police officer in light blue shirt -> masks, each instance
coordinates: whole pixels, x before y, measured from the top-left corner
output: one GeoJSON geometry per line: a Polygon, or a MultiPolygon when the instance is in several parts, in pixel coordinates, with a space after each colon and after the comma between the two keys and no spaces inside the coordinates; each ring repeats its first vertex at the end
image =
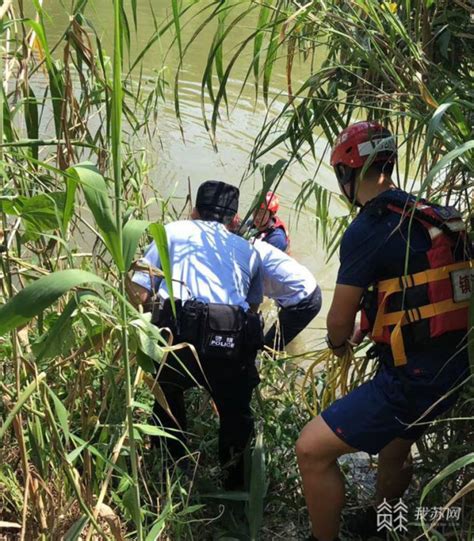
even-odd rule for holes
{"type": "MultiPolygon", "coordinates": [[[[247,310],[252,305],[258,305],[262,299],[262,284],[261,263],[258,253],[250,244],[240,237],[228,231],[224,223],[199,219],[173,222],[165,226],[172,271],[174,299],[186,300],[192,297],[205,302],[237,305],[247,310]]],[[[165,281],[154,277],[153,284],[149,272],[134,273],[133,282],[157,294],[162,298],[169,298],[165,281]]],[[[139,262],[161,268],[161,263],[156,245],[153,241],[139,262]]]]}
{"type": "MultiPolygon", "coordinates": [[[[262,263],[257,251],[247,241],[228,231],[227,226],[232,220],[238,209],[239,190],[231,185],[216,181],[206,181],[199,187],[191,220],[173,222],[165,226],[172,272],[173,294],[178,306],[175,341],[192,343],[199,354],[199,363],[189,348],[184,348],[176,352],[176,357],[169,356],[164,366],[159,369],[158,381],[168,403],[172,416],[157,402],[154,411],[161,425],[177,436],[179,440],[165,439],[160,444],[166,444],[172,458],[179,461],[185,454],[186,418],[183,391],[199,384],[209,391],[219,412],[219,457],[224,470],[224,486],[228,489],[242,489],[244,481],[243,452],[253,432],[253,421],[250,404],[253,389],[259,382],[255,364],[256,350],[264,345],[260,317],[256,312],[263,298],[262,263]]],[[[158,327],[168,327],[169,307],[169,293],[165,283],[145,272],[136,272],[133,277],[132,294],[138,302],[145,305],[150,299],[159,299],[162,307],[158,317],[158,327]]],[[[141,263],[161,268],[161,263],[156,245],[151,243],[141,263]]]]}

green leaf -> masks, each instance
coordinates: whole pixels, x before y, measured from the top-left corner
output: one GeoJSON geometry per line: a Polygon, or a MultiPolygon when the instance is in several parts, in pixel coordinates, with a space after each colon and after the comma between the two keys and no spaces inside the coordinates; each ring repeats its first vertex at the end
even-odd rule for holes
{"type": "Polygon", "coordinates": [[[70,350],[73,338],[72,325],[73,321],[71,317],[74,311],[78,306],[76,298],[72,298],[68,303],[59,317],[52,326],[47,335],[43,336],[40,342],[32,345],[32,350],[36,357],[37,362],[44,358],[49,360],[70,350]]]}
{"type": "Polygon", "coordinates": [[[161,268],[164,274],[166,284],[172,308],[173,314],[176,318],[176,307],[173,292],[172,273],[167,241],[166,230],[163,224],[159,223],[150,224],[149,231],[156,244],[159,254],[161,264],[161,268]]]}
{"type": "MultiPolygon", "coordinates": [[[[158,345],[160,341],[164,343],[163,339],[157,327],[141,319],[135,319],[130,324],[133,329],[136,329],[136,333],[138,342],[139,350],[149,358],[157,363],[161,362],[163,355],[162,349],[158,345]]],[[[151,372],[153,372],[155,368],[152,369],[151,372]]]]}
{"type": "Polygon", "coordinates": [[[253,211],[255,209],[259,207],[265,199],[266,194],[272,186],[276,178],[283,175],[288,165],[288,161],[284,159],[279,159],[273,164],[267,164],[259,166],[263,181],[262,190],[257,193],[247,213],[243,219],[244,223],[249,218],[253,211]]]}
{"type": "Polygon", "coordinates": [[[209,493],[201,494],[201,497],[214,499],[236,501],[249,501],[249,493],[244,491],[221,491],[214,493],[209,493]]]}
{"type": "Polygon", "coordinates": [[[77,541],[81,539],[81,535],[89,520],[87,516],[83,515],[76,521],[73,524],[66,533],[64,537],[64,541],[77,541]]]}
{"type": "Polygon", "coordinates": [[[145,541],[156,541],[158,540],[166,525],[167,518],[173,513],[173,504],[168,500],[163,510],[158,518],[152,526],[151,530],[147,534],[145,541]]]}
{"type": "Polygon", "coordinates": [[[147,424],[134,424],[134,428],[147,435],[164,437],[172,439],[177,440],[177,438],[171,434],[160,428],[156,426],[147,424]]]}
{"type": "Polygon", "coordinates": [[[60,425],[63,431],[65,437],[66,445],[69,443],[70,436],[69,421],[69,416],[67,410],[57,396],[50,387],[46,385],[47,390],[52,398],[54,404],[54,408],[60,425]]]}
{"type": "Polygon", "coordinates": [[[0,336],[11,330],[23,325],[54,303],[58,298],[69,290],[80,285],[87,283],[94,283],[107,285],[101,278],[96,275],[89,272],[72,269],[52,273],[37,280],[22,290],[5,304],[0,309],[0,336]]]}
{"type": "Polygon", "coordinates": [[[37,38],[41,44],[48,74],[49,82],[49,89],[51,94],[53,111],[53,118],[55,126],[55,131],[57,139],[61,137],[61,123],[63,103],[64,85],[64,81],[62,77],[62,73],[54,64],[43,23],[43,11],[40,4],[35,0],[35,6],[39,16],[39,22],[32,19],[24,19],[23,22],[31,27],[35,33],[37,38]]]}
{"type": "Polygon", "coordinates": [[[423,183],[420,193],[424,193],[426,189],[430,186],[437,176],[439,174],[454,160],[462,156],[474,148],[474,140],[470,140],[461,145],[448,153],[430,170],[426,178],[423,183]]]}
{"type": "Polygon", "coordinates": [[[456,460],[450,464],[446,467],[440,472],[424,487],[420,500],[420,505],[422,504],[428,494],[441,482],[447,477],[458,470],[464,468],[470,464],[474,463],[474,452],[472,452],[456,460]]]}
{"type": "Polygon", "coordinates": [[[182,58],[183,53],[182,44],[181,34],[180,19],[180,9],[178,0],[171,0],[172,2],[173,21],[174,21],[176,36],[178,45],[178,49],[180,58],[182,58]]]}
{"type": "MultiPolygon", "coordinates": [[[[113,177],[115,185],[116,205],[120,205],[122,188],[122,121],[123,99],[122,74],[123,51],[122,46],[122,34],[127,35],[128,27],[123,11],[123,0],[114,0],[114,37],[113,60],[113,83],[111,97],[111,114],[110,118],[111,128],[111,133],[113,172],[113,177]]],[[[119,264],[120,270],[124,271],[119,264]]]]}
{"type": "Polygon", "coordinates": [[[0,441],[2,440],[9,426],[23,405],[37,388],[44,378],[47,375],[43,372],[38,375],[20,394],[19,398],[12,409],[10,411],[4,423],[0,428],[0,441]]]}
{"type": "Polygon", "coordinates": [[[260,431],[256,438],[255,446],[252,455],[252,462],[249,499],[248,509],[250,533],[251,540],[255,541],[259,539],[263,521],[264,501],[267,489],[265,476],[265,457],[263,443],[263,435],[260,431]]]}
{"type": "Polygon", "coordinates": [[[136,520],[140,515],[140,509],[138,508],[135,496],[135,490],[132,485],[124,494],[122,498],[122,503],[125,508],[128,512],[130,516],[136,520]]]}
{"type": "Polygon", "coordinates": [[[271,37],[266,56],[264,65],[263,82],[263,94],[265,103],[268,104],[269,93],[271,76],[275,62],[277,58],[277,54],[279,46],[279,33],[281,25],[275,23],[272,27],[271,37]]]}
{"type": "Polygon", "coordinates": [[[160,536],[164,529],[166,524],[166,520],[168,516],[163,513],[162,514],[159,519],[155,522],[145,538],[145,541],[157,541],[160,537],[160,536]]]}
{"type": "Polygon", "coordinates": [[[260,58],[260,54],[263,42],[264,36],[264,30],[266,27],[271,11],[269,4],[272,2],[265,2],[261,4],[257,25],[259,31],[256,35],[254,40],[253,57],[253,66],[255,81],[255,86],[256,94],[258,91],[259,66],[260,58]]]}
{"type": "Polygon", "coordinates": [[[138,243],[145,230],[149,226],[150,222],[143,220],[130,220],[125,225],[123,231],[123,247],[124,265],[126,272],[129,269],[134,258],[137,249],[138,243]]]}
{"type": "MultiPolygon", "coordinates": [[[[28,84],[26,92],[29,94],[25,99],[25,121],[28,137],[31,139],[38,139],[39,135],[39,125],[38,108],[37,104],[36,97],[31,87],[28,84]]],[[[36,160],[38,159],[38,146],[31,146],[31,153],[32,157],[36,160]]]]}
{"type": "Polygon", "coordinates": [[[68,224],[71,219],[73,215],[74,209],[75,195],[77,187],[77,179],[68,175],[66,177],[66,195],[63,213],[63,232],[65,232],[68,224]]]}
{"type": "Polygon", "coordinates": [[[138,29],[137,12],[137,0],[131,0],[132,13],[134,22],[135,31],[139,30],[138,29]]]}
{"type": "Polygon", "coordinates": [[[73,465],[76,460],[81,454],[84,449],[87,448],[88,444],[87,442],[83,442],[82,444],[66,455],[66,458],[67,462],[73,465]]]}
{"type": "Polygon", "coordinates": [[[15,215],[21,217],[25,225],[25,231],[24,240],[34,240],[44,232],[60,228],[64,221],[64,211],[66,200],[66,192],[53,192],[48,194],[41,194],[30,197],[19,196],[13,199],[5,200],[1,201],[1,209],[7,214],[15,215]]]}
{"type": "Polygon", "coordinates": [[[181,516],[188,515],[200,510],[204,508],[206,506],[203,504],[195,504],[193,505],[188,505],[178,514],[181,516]]]}
{"type": "Polygon", "coordinates": [[[126,478],[130,483],[132,480],[128,473],[117,464],[113,462],[103,454],[95,447],[81,438],[71,433],[71,438],[75,443],[80,445],[76,449],[67,455],[68,459],[72,461],[77,459],[78,455],[80,455],[85,448],[93,455],[108,465],[114,470],[118,472],[121,476],[126,478]]]}
{"type": "Polygon", "coordinates": [[[104,178],[93,164],[85,162],[69,168],[66,173],[76,178],[81,185],[88,205],[93,214],[104,241],[107,247],[119,269],[124,272],[125,270],[122,250],[117,229],[110,204],[110,198],[104,178]]]}
{"type": "Polygon", "coordinates": [[[156,366],[152,358],[147,355],[139,348],[136,355],[137,362],[141,369],[146,372],[150,374],[155,374],[156,366]]]}
{"type": "Polygon", "coordinates": [[[263,168],[261,167],[262,174],[264,185],[264,190],[268,190],[275,180],[281,173],[282,171],[288,163],[288,161],[284,159],[279,159],[273,164],[266,164],[263,168]]]}

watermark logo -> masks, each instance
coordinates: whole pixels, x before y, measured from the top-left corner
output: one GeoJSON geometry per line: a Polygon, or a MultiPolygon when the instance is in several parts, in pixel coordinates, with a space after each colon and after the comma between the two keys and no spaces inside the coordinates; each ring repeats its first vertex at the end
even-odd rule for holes
{"type": "Polygon", "coordinates": [[[395,532],[407,532],[408,512],[408,508],[401,498],[393,505],[389,503],[385,498],[377,508],[377,531],[380,532],[384,530],[395,532]]]}
{"type": "MultiPolygon", "coordinates": [[[[377,507],[377,531],[380,532],[384,531],[400,533],[407,533],[408,529],[407,526],[409,519],[409,509],[402,499],[400,499],[394,503],[389,503],[385,498],[377,507]]],[[[421,522],[427,523],[444,524],[451,522],[459,522],[461,517],[461,507],[451,507],[447,508],[441,507],[418,507],[415,509],[414,520],[418,524],[421,522]]]]}
{"type": "Polygon", "coordinates": [[[437,523],[441,521],[454,521],[459,522],[461,515],[461,507],[452,507],[448,508],[438,507],[416,507],[415,519],[416,521],[431,522],[437,523]]]}

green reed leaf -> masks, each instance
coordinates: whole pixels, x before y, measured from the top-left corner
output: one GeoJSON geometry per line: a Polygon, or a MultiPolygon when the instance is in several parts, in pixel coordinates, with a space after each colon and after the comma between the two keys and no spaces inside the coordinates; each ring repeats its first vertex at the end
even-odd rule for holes
{"type": "Polygon", "coordinates": [[[150,225],[149,230],[156,244],[159,254],[161,264],[161,268],[164,274],[167,288],[174,316],[176,317],[176,307],[173,293],[172,272],[167,240],[166,230],[163,224],[159,223],[150,225]]]}
{"type": "Polygon", "coordinates": [[[73,269],[70,269],[62,271],[54,272],[35,281],[27,286],[0,308],[0,336],[13,329],[17,328],[25,324],[44,310],[53,304],[58,298],[71,289],[80,285],[86,284],[101,284],[106,285],[106,282],[96,275],[89,272],[73,269]]]}
{"type": "Polygon", "coordinates": [[[47,374],[41,372],[25,389],[21,391],[18,400],[10,411],[4,423],[0,428],[0,441],[2,440],[8,428],[13,421],[15,417],[22,407],[32,394],[38,387],[47,374]]]}
{"type": "Polygon", "coordinates": [[[123,231],[123,243],[124,265],[125,270],[128,271],[135,256],[140,238],[151,223],[148,221],[131,219],[125,225],[123,231]]]}
{"type": "Polygon", "coordinates": [[[67,173],[75,178],[81,185],[88,205],[94,217],[104,241],[116,264],[121,271],[125,271],[122,248],[118,232],[110,204],[110,198],[104,178],[93,164],[86,162],[68,168],[67,173]]]}
{"type": "Polygon", "coordinates": [[[47,390],[51,397],[53,401],[54,407],[56,414],[58,420],[65,437],[66,445],[69,443],[70,435],[69,420],[69,416],[68,412],[58,397],[50,387],[46,385],[47,390]]]}

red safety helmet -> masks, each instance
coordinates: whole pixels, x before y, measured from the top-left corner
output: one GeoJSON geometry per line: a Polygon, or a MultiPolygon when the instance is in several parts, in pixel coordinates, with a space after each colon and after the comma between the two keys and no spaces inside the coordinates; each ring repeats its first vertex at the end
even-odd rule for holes
{"type": "Polygon", "coordinates": [[[338,136],[332,149],[330,161],[331,165],[335,168],[339,165],[343,165],[354,169],[362,167],[369,156],[373,155],[370,161],[385,161],[389,162],[395,160],[397,152],[395,140],[390,131],[378,123],[373,121],[362,121],[353,124],[344,129],[338,136]]]}
{"type": "Polygon", "coordinates": [[[275,213],[278,211],[279,207],[279,198],[274,192],[268,191],[265,197],[265,201],[263,201],[260,207],[261,209],[265,209],[270,211],[271,213],[275,213]]]}
{"type": "Polygon", "coordinates": [[[390,131],[375,121],[362,121],[353,124],[344,129],[337,138],[331,153],[330,163],[334,168],[336,176],[342,192],[355,206],[361,206],[356,197],[356,170],[363,167],[367,159],[371,162],[383,162],[387,164],[387,170],[391,173],[397,153],[396,142],[390,131]],[[344,188],[349,184],[349,194],[344,188]]]}

